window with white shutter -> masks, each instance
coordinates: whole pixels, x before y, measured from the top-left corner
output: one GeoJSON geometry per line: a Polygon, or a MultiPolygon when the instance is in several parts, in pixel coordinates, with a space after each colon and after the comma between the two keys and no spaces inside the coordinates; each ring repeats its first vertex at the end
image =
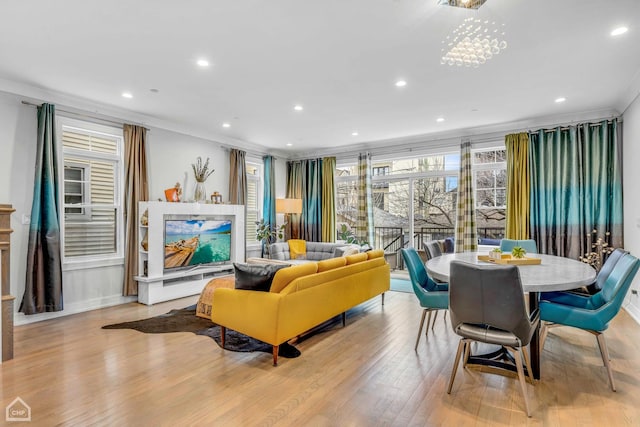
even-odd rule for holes
{"type": "Polygon", "coordinates": [[[261,165],[247,162],[247,192],[246,215],[246,239],[247,243],[256,243],[257,241],[256,235],[257,229],[256,223],[260,218],[260,209],[262,202],[262,190],[261,165]]]}
{"type": "Polygon", "coordinates": [[[122,219],[121,205],[122,159],[123,135],[121,129],[80,122],[62,117],[59,135],[61,143],[64,166],[62,174],[62,206],[64,211],[62,228],[63,246],[63,254],[65,261],[73,261],[122,257],[121,241],[122,219]]]}

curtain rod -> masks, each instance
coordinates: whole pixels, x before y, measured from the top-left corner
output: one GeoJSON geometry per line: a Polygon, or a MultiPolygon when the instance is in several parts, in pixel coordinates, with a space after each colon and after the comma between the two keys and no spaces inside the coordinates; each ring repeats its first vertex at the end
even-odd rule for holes
{"type": "MultiPolygon", "coordinates": [[[[73,115],[77,117],[88,118],[93,120],[97,120],[103,122],[117,125],[122,126],[125,124],[131,124],[142,127],[146,130],[150,132],[150,129],[140,124],[134,123],[126,123],[123,121],[118,121],[106,118],[100,117],[84,112],[78,112],[66,110],[62,108],[58,108],[56,105],[56,111],[67,114],[73,115]]],[[[39,108],[40,104],[36,104],[28,101],[22,100],[22,104],[39,108]]]]}
{"type": "Polygon", "coordinates": [[[606,121],[608,124],[613,122],[614,118],[618,123],[622,123],[623,121],[622,117],[614,117],[610,119],[603,119],[599,121],[593,122],[595,121],[587,122],[575,121],[570,123],[560,124],[552,128],[541,128],[533,131],[529,129],[523,132],[531,133],[535,133],[540,131],[549,132],[555,132],[558,128],[562,131],[569,130],[573,126],[582,125],[586,124],[591,127],[595,127],[600,126],[603,121],[606,121]]]}

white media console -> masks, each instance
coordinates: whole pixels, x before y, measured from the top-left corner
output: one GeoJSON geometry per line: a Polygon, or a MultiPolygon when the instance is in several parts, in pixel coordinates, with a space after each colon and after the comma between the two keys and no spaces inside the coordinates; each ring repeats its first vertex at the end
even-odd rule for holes
{"type": "Polygon", "coordinates": [[[138,274],[135,278],[138,283],[138,302],[149,305],[168,300],[199,294],[209,280],[214,277],[233,273],[233,262],[245,262],[245,206],[239,205],[156,202],[139,202],[138,234],[139,242],[143,241],[146,235],[147,250],[139,245],[139,255],[138,274]],[[164,222],[166,218],[183,218],[211,218],[228,219],[232,221],[231,232],[231,261],[225,264],[217,265],[198,266],[175,271],[165,271],[164,266],[165,251],[164,242],[164,222]],[[140,220],[146,211],[149,225],[143,225],[140,220]]]}

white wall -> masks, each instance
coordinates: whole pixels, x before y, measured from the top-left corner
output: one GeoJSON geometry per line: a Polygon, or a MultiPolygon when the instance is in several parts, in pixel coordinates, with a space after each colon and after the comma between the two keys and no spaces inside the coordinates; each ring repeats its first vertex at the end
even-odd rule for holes
{"type": "MultiPolygon", "coordinates": [[[[640,257],[640,197],[638,197],[637,183],[640,182],[640,169],[637,164],[640,159],[640,97],[637,97],[623,114],[623,152],[624,156],[623,165],[624,201],[624,247],[636,257],[640,257]]],[[[640,324],[640,274],[637,274],[625,302],[625,308],[640,324]]]]}
{"type": "Polygon", "coordinates": [[[215,191],[222,193],[225,202],[228,198],[229,153],[219,145],[210,141],[181,134],[161,129],[154,128],[148,132],[148,159],[150,200],[164,199],[164,190],[173,187],[177,181],[186,186],[183,190],[183,200],[193,199],[195,182],[191,165],[195,162],[198,156],[202,157],[203,163],[209,157],[209,168],[214,170],[213,174],[208,178],[205,184],[208,195],[215,191]]]}
{"type": "MultiPolygon", "coordinates": [[[[123,266],[96,267],[63,271],[63,288],[64,310],[60,312],[39,314],[27,316],[17,312],[24,292],[26,271],[26,256],[28,237],[28,225],[21,225],[22,215],[30,215],[34,174],[37,120],[35,107],[22,104],[23,97],[0,92],[0,203],[12,204],[16,211],[11,217],[13,232],[11,236],[11,294],[16,297],[15,310],[15,324],[19,325],[136,300],[136,297],[122,297],[123,266]]],[[[207,192],[217,191],[223,194],[223,201],[228,197],[229,152],[215,142],[158,128],[151,128],[148,134],[148,158],[150,194],[150,200],[164,199],[164,189],[173,187],[176,181],[186,185],[184,196],[192,199],[194,183],[191,165],[198,156],[210,158],[210,165],[215,171],[206,182],[207,192]]],[[[283,159],[276,161],[276,185],[278,197],[284,197],[286,163],[283,159]]]]}

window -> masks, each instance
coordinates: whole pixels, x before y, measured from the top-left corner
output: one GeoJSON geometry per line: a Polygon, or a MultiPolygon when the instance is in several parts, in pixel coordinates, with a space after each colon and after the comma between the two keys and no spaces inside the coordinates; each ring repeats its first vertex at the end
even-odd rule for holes
{"type": "MultiPolygon", "coordinates": [[[[428,156],[397,160],[380,161],[372,160],[372,197],[375,241],[372,246],[389,251],[395,251],[404,245],[409,236],[414,236],[414,247],[422,247],[420,240],[430,240],[436,236],[448,236],[454,233],[458,175],[460,161],[458,153],[444,153],[428,156]]],[[[357,213],[357,167],[353,165],[338,165],[336,173],[336,221],[339,226],[343,223],[355,228],[357,213]]]]}
{"type": "Polygon", "coordinates": [[[257,241],[256,235],[257,229],[256,223],[261,217],[262,193],[262,182],[261,175],[262,165],[260,164],[247,162],[247,192],[246,215],[246,241],[250,243],[256,243],[257,241]]]}
{"type": "Polygon", "coordinates": [[[69,119],[63,117],[58,119],[60,144],[62,152],[63,166],[61,173],[63,218],[62,225],[63,253],[65,262],[98,259],[122,257],[122,168],[122,153],[123,139],[122,130],[69,119]]]}
{"type": "Polygon", "coordinates": [[[502,238],[504,234],[506,211],[506,149],[490,149],[474,152],[474,164],[473,164],[475,188],[476,217],[478,236],[490,238],[502,238]]]}

